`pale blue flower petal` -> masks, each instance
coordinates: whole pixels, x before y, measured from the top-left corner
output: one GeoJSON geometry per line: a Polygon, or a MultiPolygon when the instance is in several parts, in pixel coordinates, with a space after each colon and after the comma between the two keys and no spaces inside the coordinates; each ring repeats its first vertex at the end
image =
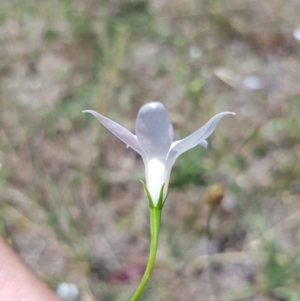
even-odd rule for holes
{"type": "Polygon", "coordinates": [[[235,113],[231,112],[223,112],[216,115],[209,120],[205,125],[195,132],[184,139],[173,142],[167,159],[169,168],[171,168],[175,161],[178,156],[190,149],[198,145],[199,144],[204,147],[208,145],[202,142],[212,134],[221,118],[229,114],[235,115],[235,113]]]}
{"type": "Polygon", "coordinates": [[[94,115],[106,128],[127,145],[127,147],[130,147],[140,154],[144,160],[145,162],[146,158],[146,157],[144,152],[138,141],[137,137],[125,128],[110,119],[105,117],[98,113],[92,110],[86,110],[82,112],[85,113],[90,113],[94,115]]]}
{"type": "Polygon", "coordinates": [[[163,104],[158,102],[146,103],[139,111],[136,122],[136,133],[139,143],[143,149],[146,155],[148,160],[155,158],[163,162],[165,162],[173,140],[173,128],[165,108],[163,104]]]}
{"type": "Polygon", "coordinates": [[[208,145],[208,141],[206,140],[202,140],[204,141],[200,141],[199,144],[201,146],[207,150],[208,145]]]}

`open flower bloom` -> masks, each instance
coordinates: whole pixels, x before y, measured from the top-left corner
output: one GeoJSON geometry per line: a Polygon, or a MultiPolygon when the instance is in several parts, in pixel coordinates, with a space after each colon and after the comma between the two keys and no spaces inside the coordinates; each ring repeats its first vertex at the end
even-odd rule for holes
{"type": "Polygon", "coordinates": [[[145,165],[146,181],[146,185],[154,206],[156,206],[165,199],[167,192],[170,174],[173,165],[178,156],[190,149],[198,145],[207,148],[207,143],[206,139],[211,135],[222,117],[228,114],[236,114],[231,112],[223,112],[218,114],[213,117],[202,127],[184,139],[173,142],[173,127],[163,104],[158,102],[152,102],[146,104],[140,108],[136,121],[135,135],[120,125],[94,111],[90,110],[82,111],[93,114],[105,127],[126,144],[140,154],[143,159],[145,165]],[[160,199],[162,189],[162,194],[163,200],[160,199]]]}

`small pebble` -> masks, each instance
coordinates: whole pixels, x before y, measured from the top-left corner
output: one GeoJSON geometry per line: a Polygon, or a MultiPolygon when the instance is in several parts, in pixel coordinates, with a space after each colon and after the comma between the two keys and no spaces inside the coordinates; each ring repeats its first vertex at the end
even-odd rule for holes
{"type": "Polygon", "coordinates": [[[249,90],[259,90],[263,89],[264,85],[264,84],[260,76],[254,75],[249,75],[244,78],[243,83],[244,87],[249,90]]]}
{"type": "Polygon", "coordinates": [[[195,59],[201,57],[202,53],[202,51],[200,47],[196,45],[192,45],[189,50],[189,54],[191,58],[195,59]]]}
{"type": "Polygon", "coordinates": [[[296,27],[295,29],[294,27],[293,34],[294,38],[299,41],[300,41],[300,27],[296,27]]]}
{"type": "Polygon", "coordinates": [[[75,284],[71,283],[62,282],[57,286],[56,293],[57,295],[67,301],[77,301],[79,297],[79,289],[75,284]]]}

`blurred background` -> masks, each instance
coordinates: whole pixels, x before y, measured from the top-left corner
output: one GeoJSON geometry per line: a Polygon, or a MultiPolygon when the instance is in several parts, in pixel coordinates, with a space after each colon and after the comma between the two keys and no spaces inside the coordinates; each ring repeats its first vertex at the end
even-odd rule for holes
{"type": "Polygon", "coordinates": [[[134,131],[135,118],[140,106],[149,101],[161,101],[167,107],[177,140],[196,130],[215,114],[222,111],[234,111],[238,115],[225,117],[210,138],[208,150],[197,147],[178,158],[171,175],[171,190],[162,214],[162,226],[156,265],[142,300],[198,301],[215,300],[300,301],[300,230],[300,85],[300,2],[296,0],[184,0],[42,0],[0,0],[0,190],[0,232],[25,261],[53,290],[74,292],[67,300],[98,301],[128,301],[141,278],[148,257],[149,239],[148,205],[139,180],[144,178],[144,166],[140,157],[111,134],[91,115],[80,113],[85,109],[93,109],[134,131]]]}

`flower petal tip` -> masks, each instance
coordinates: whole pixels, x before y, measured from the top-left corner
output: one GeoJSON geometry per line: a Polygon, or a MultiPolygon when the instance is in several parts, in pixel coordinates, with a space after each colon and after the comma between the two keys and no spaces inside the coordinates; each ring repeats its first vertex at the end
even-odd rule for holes
{"type": "Polygon", "coordinates": [[[208,141],[207,140],[203,140],[199,142],[199,145],[203,147],[203,148],[207,150],[208,146],[208,141]]]}

